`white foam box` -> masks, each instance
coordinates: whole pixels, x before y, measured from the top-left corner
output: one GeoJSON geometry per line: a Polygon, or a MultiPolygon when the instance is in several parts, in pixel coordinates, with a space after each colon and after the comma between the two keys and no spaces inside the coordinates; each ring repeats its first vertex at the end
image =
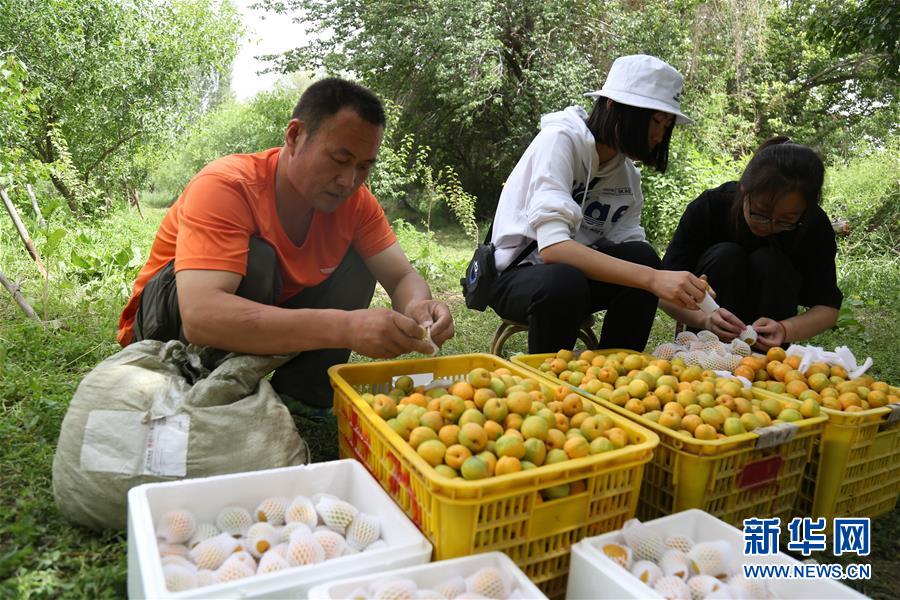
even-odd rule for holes
{"type": "MultiPolygon", "coordinates": [[[[584,539],[572,546],[570,567],[566,598],[570,600],[610,598],[623,599],[664,598],[605,555],[600,549],[603,544],[610,543],[625,544],[620,530],[598,536],[584,539]]],[[[684,535],[696,542],[720,540],[728,542],[734,550],[740,564],[800,564],[797,560],[783,553],[767,556],[743,556],[743,535],[742,531],[699,509],[691,509],[643,523],[665,535],[684,535]]],[[[791,599],[849,599],[866,597],[847,586],[831,579],[768,579],[769,586],[776,598],[791,599]]],[[[788,530],[783,527],[783,536],[788,530]]]]}
{"type": "Polygon", "coordinates": [[[340,578],[428,563],[433,547],[360,463],[349,459],[324,463],[137,486],[128,492],[128,593],[130,598],[240,598],[303,597],[315,584],[340,578]],[[179,508],[190,509],[200,522],[214,522],[219,509],[232,505],[244,506],[251,511],[264,499],[271,496],[293,497],[302,494],[308,496],[323,492],[332,494],[351,503],[363,512],[381,517],[381,536],[387,548],[332,559],[318,564],[291,568],[281,571],[175,593],[166,589],[154,526],[165,512],[179,508]]]}
{"type": "Polygon", "coordinates": [[[494,567],[509,574],[521,598],[534,599],[546,599],[545,595],[528,578],[508,556],[499,552],[489,552],[480,554],[435,562],[423,565],[370,575],[341,579],[318,585],[311,589],[308,596],[309,600],[343,600],[351,597],[354,591],[361,588],[365,589],[373,583],[386,578],[407,578],[413,580],[420,589],[428,589],[456,576],[467,577],[484,567],[494,567]]]}

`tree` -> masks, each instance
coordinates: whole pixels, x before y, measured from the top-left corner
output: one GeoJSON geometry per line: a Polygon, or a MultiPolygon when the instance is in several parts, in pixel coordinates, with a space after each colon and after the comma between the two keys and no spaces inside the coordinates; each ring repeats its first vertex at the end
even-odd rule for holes
{"type": "Polygon", "coordinates": [[[147,170],[135,167],[133,158],[171,143],[179,131],[197,117],[202,107],[216,94],[218,82],[228,70],[236,54],[240,29],[237,13],[229,3],[212,0],[135,0],[124,4],[115,0],[5,0],[0,19],[0,47],[9,49],[28,68],[26,87],[41,89],[39,109],[29,120],[27,136],[21,147],[33,158],[51,167],[50,177],[73,211],[93,210],[92,188],[105,191],[138,186],[147,170]]]}
{"type": "MultiPolygon", "coordinates": [[[[283,71],[320,68],[335,73],[353,73],[384,97],[404,108],[398,122],[391,125],[433,150],[433,162],[455,168],[465,188],[479,196],[482,215],[492,212],[502,183],[526,145],[537,132],[541,114],[583,101],[583,92],[598,88],[603,73],[618,53],[642,50],[668,56],[684,43],[678,36],[662,37],[642,28],[633,17],[635,2],[577,2],[573,0],[550,0],[542,3],[507,0],[428,0],[421,2],[386,0],[347,2],[340,0],[292,0],[264,2],[270,9],[291,12],[319,35],[314,41],[283,56],[277,63],[283,71]]],[[[640,10],[648,18],[673,26],[691,2],[669,3],[675,9],[663,12],[658,1],[652,10],[640,10]]]]}
{"type": "Polygon", "coordinates": [[[288,71],[300,68],[352,74],[403,109],[393,126],[398,140],[409,134],[429,152],[435,167],[450,166],[458,172],[464,188],[478,196],[481,216],[491,215],[503,181],[538,129],[541,114],[584,101],[582,93],[599,87],[610,64],[620,54],[651,53],[669,62],[685,75],[684,108],[699,124],[677,133],[691,156],[694,149],[731,160],[741,158],[772,133],[786,133],[817,147],[838,147],[859,136],[883,141],[897,126],[896,72],[889,77],[890,64],[896,64],[896,4],[885,0],[826,0],[811,2],[764,0],[629,0],[517,2],[510,0],[372,0],[365,2],[337,0],[264,0],[260,3],[272,10],[291,13],[315,34],[310,42],[275,59],[277,68],[288,71]],[[816,34],[823,18],[832,23],[835,34],[816,34]],[[860,27],[855,35],[848,34],[846,23],[860,27]]]}
{"type": "Polygon", "coordinates": [[[28,74],[24,64],[14,56],[9,54],[0,54],[0,189],[12,187],[17,179],[30,179],[38,168],[21,147],[27,138],[27,126],[30,116],[38,112],[39,90],[27,88],[25,83],[28,74]]]}
{"type": "Polygon", "coordinates": [[[171,193],[176,197],[192,177],[209,162],[228,154],[257,152],[283,144],[285,131],[293,109],[302,92],[311,80],[303,77],[293,81],[281,81],[273,90],[260,93],[247,102],[228,100],[219,105],[216,109],[205,114],[183,133],[151,175],[154,185],[171,193]]]}

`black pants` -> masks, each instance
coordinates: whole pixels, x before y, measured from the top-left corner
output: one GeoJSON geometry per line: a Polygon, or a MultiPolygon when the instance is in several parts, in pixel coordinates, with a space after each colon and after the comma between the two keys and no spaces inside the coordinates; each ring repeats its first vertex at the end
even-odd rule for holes
{"type": "MultiPolygon", "coordinates": [[[[591,280],[575,267],[563,264],[538,264],[521,266],[505,270],[496,281],[490,305],[502,318],[529,324],[528,347],[529,353],[544,353],[574,346],[580,325],[586,317],[602,309],[607,309],[599,341],[601,348],[623,348],[643,350],[647,342],[659,299],[652,294],[639,289],[591,280]]],[[[647,242],[629,242],[601,249],[604,254],[657,269],[661,268],[661,261],[655,250],[647,242]]]]}
{"type": "Polygon", "coordinates": [[[698,275],[706,274],[710,284],[717,294],[716,303],[732,312],[747,325],[762,317],[780,320],[796,315],[802,281],[787,255],[775,248],[765,247],[749,252],[734,242],[723,242],[711,246],[701,255],[694,273],[698,275]]]}
{"type": "MultiPolygon", "coordinates": [[[[278,306],[285,308],[301,308],[353,310],[368,308],[374,294],[375,280],[360,256],[351,248],[335,271],[323,282],[317,286],[307,288],[278,306]]],[[[318,408],[330,407],[334,398],[326,370],[334,364],[347,362],[351,351],[347,349],[321,349],[302,352],[274,372],[271,382],[277,392],[318,408]]],[[[149,280],[141,294],[141,304],[136,316],[133,341],[152,339],[164,341],[179,339],[185,341],[178,304],[173,260],[149,280]]],[[[275,305],[282,289],[282,282],[275,251],[268,243],[257,237],[250,239],[247,273],[236,291],[236,295],[262,304],[275,305]]]]}

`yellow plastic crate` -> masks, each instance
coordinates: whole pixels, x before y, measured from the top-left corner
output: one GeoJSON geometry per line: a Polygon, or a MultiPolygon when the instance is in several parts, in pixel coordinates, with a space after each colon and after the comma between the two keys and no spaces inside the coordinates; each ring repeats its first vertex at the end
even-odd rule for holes
{"type": "MultiPolygon", "coordinates": [[[[823,408],[828,420],[820,437],[816,439],[812,456],[806,470],[797,503],[797,513],[802,516],[824,517],[830,520],[836,517],[850,516],[859,517],[874,517],[894,510],[900,491],[900,407],[892,408],[887,406],[858,412],[847,412],[823,408]]],[[[761,390],[762,395],[774,396],[772,392],[761,390]]]]}
{"type": "MultiPolygon", "coordinates": [[[[814,444],[823,430],[827,417],[823,416],[797,421],[790,438],[782,441],[777,437],[778,429],[766,427],[762,435],[752,432],[717,440],[701,440],[650,421],[600,397],[544,374],[539,367],[550,354],[513,356],[512,362],[523,366],[557,386],[564,385],[585,397],[654,431],[660,437],[660,443],[645,471],[637,514],[644,521],[692,508],[699,508],[737,527],[742,527],[744,518],[759,517],[781,517],[784,522],[792,517],[807,463],[810,459],[814,444]]],[[[600,350],[600,354],[611,354],[621,350],[600,350]]],[[[765,397],[754,389],[754,395],[759,398],[765,397]]],[[[792,401],[781,395],[780,400],[792,401]]]]}
{"type": "Polygon", "coordinates": [[[585,537],[617,529],[635,513],[644,465],[649,462],[659,439],[654,433],[600,407],[628,434],[630,445],[618,450],[477,481],[450,480],[438,474],[360,398],[360,393],[387,393],[395,376],[427,373],[441,379],[461,379],[474,368],[507,368],[513,374],[540,381],[531,372],[492,355],[473,354],[425,359],[337,365],[328,370],[335,393],[334,407],[338,418],[340,456],[360,460],[433,544],[435,561],[490,551],[506,552],[549,597],[561,597],[566,591],[570,546],[585,537]],[[540,500],[541,489],[580,480],[585,482],[586,491],[551,501],[540,500]]]}

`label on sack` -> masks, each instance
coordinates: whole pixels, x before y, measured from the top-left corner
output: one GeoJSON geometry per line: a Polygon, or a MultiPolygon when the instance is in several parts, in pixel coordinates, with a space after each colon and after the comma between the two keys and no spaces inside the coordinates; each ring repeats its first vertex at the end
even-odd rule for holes
{"type": "Polygon", "coordinates": [[[119,473],[128,475],[185,476],[190,416],[183,414],[165,417],[144,423],[144,413],[129,411],[94,410],[87,416],[81,452],[81,469],[86,471],[119,473]]]}
{"type": "Polygon", "coordinates": [[[190,418],[185,413],[154,420],[149,423],[149,433],[147,439],[144,467],[144,475],[177,476],[182,477],[186,475],[186,461],[188,445],[188,437],[190,418]]]}

